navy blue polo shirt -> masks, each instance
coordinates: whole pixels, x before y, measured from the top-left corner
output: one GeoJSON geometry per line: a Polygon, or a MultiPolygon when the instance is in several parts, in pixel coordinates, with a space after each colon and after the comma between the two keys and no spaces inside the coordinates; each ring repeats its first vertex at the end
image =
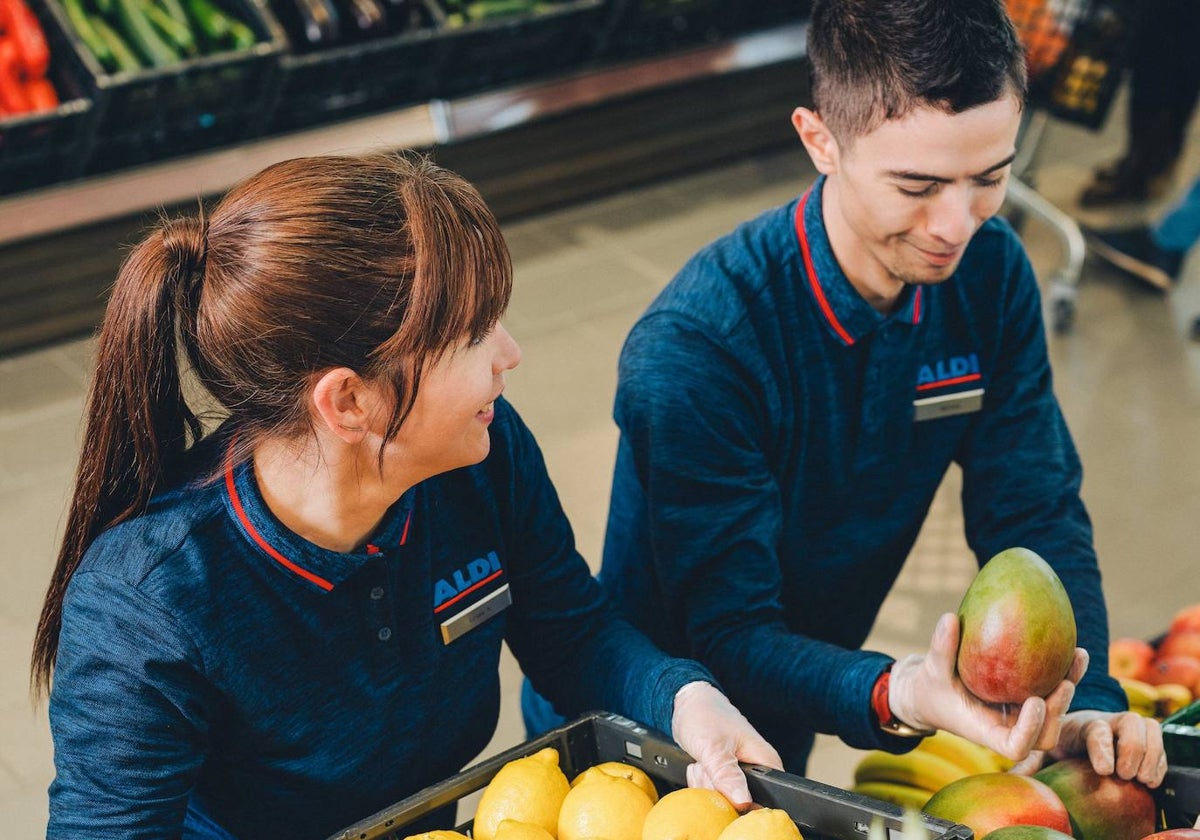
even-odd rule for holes
{"type": "Polygon", "coordinates": [[[1091,666],[1075,697],[1074,708],[1125,709],[1125,697],[1107,672],[1107,617],[1088,516],[1080,499],[1081,465],[1053,394],[1036,280],[1018,238],[1004,221],[992,218],[975,234],[953,278],[938,285],[907,287],[891,315],[877,313],[852,287],[833,255],[821,217],[822,178],[805,196],[741,226],[692,258],[633,327],[621,354],[615,416],[620,432],[601,580],[626,616],[670,652],[694,656],[710,668],[733,700],[782,754],[789,770],[803,772],[813,732],[834,733],[853,747],[899,750],[908,743],[879,733],[870,711],[870,688],[891,658],[860,649],[915,540],[949,464],[962,465],[966,539],[981,563],[1008,546],[1027,546],[1050,562],[1067,589],[1091,666]],[[980,411],[917,421],[930,406],[966,406],[981,397],[980,411]]]}
{"type": "Polygon", "coordinates": [[[322,838],[460,769],[488,744],[501,706],[497,663],[505,640],[534,684],[571,713],[606,708],[670,732],[674,693],[685,683],[712,677],[696,663],[668,658],[614,613],[575,546],[536,442],[508,402],[498,400],[490,454],[482,464],[436,476],[411,489],[391,508],[367,547],[345,554],[322,549],[286,529],[265,506],[250,464],[224,465],[221,434],[194,450],[189,480],[155,498],[144,515],[105,531],[91,546],[69,585],[50,704],[57,774],[50,790],[49,837],[132,838],[178,836],[189,808],[192,829],[210,822],[244,840],[322,838]],[[442,626],[478,606],[510,598],[511,606],[447,643],[442,626]]]}

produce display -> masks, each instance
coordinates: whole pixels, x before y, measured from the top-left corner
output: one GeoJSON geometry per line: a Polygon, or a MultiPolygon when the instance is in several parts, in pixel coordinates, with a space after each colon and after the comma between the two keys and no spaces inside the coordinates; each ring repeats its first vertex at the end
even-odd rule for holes
{"type": "MultiPolygon", "coordinates": [[[[659,797],[654,781],[639,768],[612,760],[587,769],[570,782],[560,768],[558,751],[549,746],[532,755],[507,762],[486,786],[477,806],[472,831],[476,840],[673,840],[804,840],[796,824],[784,810],[767,808],[753,810],[741,816],[721,794],[706,789],[684,788],[659,797]]],[[[463,840],[464,836],[455,832],[437,831],[411,835],[404,840],[463,840]]]]}
{"type": "Polygon", "coordinates": [[[59,104],[59,97],[52,83],[46,76],[50,66],[50,51],[39,21],[24,0],[0,0],[0,118],[54,110],[59,104]]]}
{"type": "Polygon", "coordinates": [[[85,47],[107,72],[127,72],[149,67],[165,67],[194,57],[235,50],[249,49],[259,38],[246,22],[216,0],[58,0],[62,4],[71,26],[85,47]]]}
{"type": "Polygon", "coordinates": [[[1118,638],[1111,641],[1109,648],[1109,673],[1120,682],[1127,696],[1131,711],[1161,720],[1183,709],[1200,696],[1200,604],[1194,604],[1179,611],[1173,618],[1163,636],[1155,643],[1133,638],[1118,638]]]}

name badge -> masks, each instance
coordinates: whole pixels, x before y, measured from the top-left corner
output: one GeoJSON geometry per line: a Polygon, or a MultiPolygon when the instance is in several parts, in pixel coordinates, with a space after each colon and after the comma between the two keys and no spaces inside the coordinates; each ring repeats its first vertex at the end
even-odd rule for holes
{"type": "Polygon", "coordinates": [[[512,599],[508,583],[441,623],[440,627],[444,645],[448,645],[468,632],[482,624],[511,605],[512,599]]]}
{"type": "Polygon", "coordinates": [[[914,423],[981,411],[985,389],[980,388],[966,391],[914,400],[914,423]]]}

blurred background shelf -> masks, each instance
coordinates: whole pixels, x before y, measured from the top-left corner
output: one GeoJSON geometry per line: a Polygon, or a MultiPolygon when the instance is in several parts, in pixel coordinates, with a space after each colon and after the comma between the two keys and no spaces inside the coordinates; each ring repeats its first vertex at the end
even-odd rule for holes
{"type": "Polygon", "coordinates": [[[511,218],[791,142],[790,110],[807,101],[806,25],[801,21],[659,56],[641,57],[451,99],[437,99],[393,110],[77,180],[0,199],[0,355],[91,330],[100,320],[106,291],[126,250],[162,212],[194,211],[199,200],[210,200],[244,177],[276,161],[299,156],[407,148],[424,150],[477,185],[500,218],[511,218]]]}

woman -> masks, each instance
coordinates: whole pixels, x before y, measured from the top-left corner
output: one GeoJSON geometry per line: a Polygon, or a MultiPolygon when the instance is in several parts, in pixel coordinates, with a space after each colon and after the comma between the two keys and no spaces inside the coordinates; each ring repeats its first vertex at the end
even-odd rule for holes
{"type": "Polygon", "coordinates": [[[303,158],[274,165],[234,188],[208,218],[166,221],[133,250],[118,276],[101,330],[74,499],[35,642],[33,676],[36,689],[49,689],[57,775],[50,791],[49,837],[323,837],[454,772],[486,746],[498,719],[500,644],[506,640],[534,684],[566,712],[605,707],[670,731],[698,761],[690,778],[749,802],[736,759],[780,766],[778,757],[692,662],[668,658],[612,614],[579,555],[534,440],[500,392],[521,351],[498,321],[509,301],[512,265],[496,222],[472,186],[421,158],[376,156],[303,158]],[[195,378],[220,405],[224,421],[209,433],[185,395],[195,378]]]}

